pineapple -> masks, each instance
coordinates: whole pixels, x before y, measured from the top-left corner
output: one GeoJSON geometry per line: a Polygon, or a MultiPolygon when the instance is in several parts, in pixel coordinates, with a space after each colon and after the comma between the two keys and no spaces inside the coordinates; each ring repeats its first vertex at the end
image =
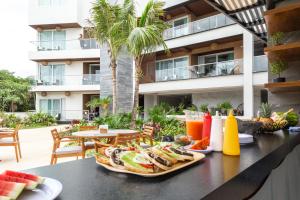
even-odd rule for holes
{"type": "Polygon", "coordinates": [[[271,119],[272,109],[272,105],[267,103],[262,103],[260,107],[260,112],[259,121],[265,123],[273,123],[273,120],[271,119]]]}
{"type": "Polygon", "coordinates": [[[258,119],[259,119],[259,121],[263,123],[262,128],[263,130],[268,131],[272,131],[274,127],[273,124],[274,121],[271,119],[272,109],[272,105],[267,103],[262,103],[260,107],[260,115],[258,119]]]}

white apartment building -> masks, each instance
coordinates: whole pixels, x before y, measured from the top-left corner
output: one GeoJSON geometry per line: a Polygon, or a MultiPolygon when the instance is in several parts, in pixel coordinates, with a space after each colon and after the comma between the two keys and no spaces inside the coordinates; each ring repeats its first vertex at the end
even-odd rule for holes
{"type": "Polygon", "coordinates": [[[268,82],[268,61],[263,52],[263,43],[256,38],[252,34],[223,14],[219,12],[202,0],[190,0],[182,1],[171,1],[166,8],[166,21],[172,26],[164,34],[167,45],[171,52],[170,56],[158,49],[156,53],[145,58],[143,65],[144,77],[140,86],[140,92],[144,95],[143,100],[145,109],[165,101],[171,105],[175,106],[183,102],[187,104],[193,104],[197,106],[208,103],[211,108],[224,101],[230,101],[234,107],[243,108],[244,116],[248,117],[252,117],[258,109],[262,96],[268,95],[263,89],[264,83],[268,82]]]}
{"type": "Polygon", "coordinates": [[[89,11],[91,7],[90,1],[86,0],[29,0],[29,26],[36,30],[36,41],[31,42],[34,47],[29,53],[29,59],[37,63],[36,84],[32,89],[36,94],[36,111],[45,112],[57,117],[61,120],[66,120],[87,118],[89,114],[89,110],[85,104],[93,98],[99,98],[100,86],[100,77],[99,79],[100,67],[99,63],[100,55],[100,51],[95,39],[90,37],[86,28],[90,25],[86,21],[89,17],[89,11]]]}
{"type": "MultiPolygon", "coordinates": [[[[167,45],[172,53],[168,55],[159,48],[154,54],[145,56],[143,64],[144,77],[140,86],[141,99],[140,104],[146,109],[163,101],[175,106],[182,102],[198,105],[208,103],[211,107],[223,101],[230,101],[234,107],[239,106],[243,108],[245,117],[252,117],[261,102],[263,85],[268,81],[268,62],[266,57],[263,53],[263,44],[250,33],[227,17],[217,11],[203,0],[166,0],[166,11],[165,20],[172,26],[164,34],[167,45]]],[[[94,39],[90,38],[85,28],[89,25],[85,20],[89,18],[90,0],[29,0],[29,25],[37,31],[37,39],[33,43],[35,47],[34,51],[29,52],[29,58],[37,63],[37,85],[32,89],[36,94],[36,109],[43,112],[47,112],[53,115],[59,114],[62,120],[66,120],[86,118],[89,111],[85,104],[92,98],[99,98],[100,90],[100,52],[99,47],[94,39]],[[83,39],[78,39],[81,33],[83,39]]],[[[107,83],[102,88],[105,94],[107,83]]]]}

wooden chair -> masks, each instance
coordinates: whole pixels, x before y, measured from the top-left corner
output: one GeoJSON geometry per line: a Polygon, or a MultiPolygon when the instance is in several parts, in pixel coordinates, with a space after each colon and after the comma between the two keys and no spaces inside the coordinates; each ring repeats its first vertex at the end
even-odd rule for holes
{"type": "Polygon", "coordinates": [[[75,138],[71,136],[60,136],[56,128],[50,131],[52,132],[51,133],[54,141],[52,153],[51,160],[50,164],[52,165],[57,163],[57,158],[68,157],[75,157],[78,159],[79,156],[82,156],[82,158],[85,158],[85,151],[84,146],[81,142],[81,146],[74,146],[60,147],[61,142],[78,142],[78,139],[75,138]]]}
{"type": "Polygon", "coordinates": [[[145,125],[143,129],[143,131],[141,135],[142,139],[143,139],[143,143],[147,144],[146,143],[146,139],[148,139],[150,143],[150,146],[153,146],[154,134],[154,127],[148,126],[145,125]]]}
{"type": "Polygon", "coordinates": [[[98,149],[104,147],[108,147],[112,146],[115,147],[119,145],[126,145],[135,143],[139,145],[140,143],[140,133],[132,133],[128,134],[118,134],[113,144],[108,144],[100,142],[101,141],[94,140],[95,144],[95,151],[98,152],[99,152],[98,149]]]}
{"type": "MultiPolygon", "coordinates": [[[[85,151],[90,149],[94,149],[95,143],[92,141],[84,141],[85,151]]],[[[98,130],[98,127],[96,126],[80,126],[79,129],[79,131],[83,131],[94,130],[98,130]]]]}
{"type": "Polygon", "coordinates": [[[19,158],[22,158],[20,146],[20,144],[18,132],[21,126],[22,125],[17,125],[15,129],[12,131],[4,132],[0,132],[0,146],[11,146],[15,148],[15,153],[17,162],[19,162],[19,158]]]}

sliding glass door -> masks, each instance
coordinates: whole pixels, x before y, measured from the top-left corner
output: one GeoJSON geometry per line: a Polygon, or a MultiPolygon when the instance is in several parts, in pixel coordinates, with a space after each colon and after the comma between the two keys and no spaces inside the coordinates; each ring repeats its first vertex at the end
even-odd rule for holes
{"type": "Polygon", "coordinates": [[[39,33],[39,45],[38,50],[42,51],[56,50],[65,50],[66,48],[66,31],[60,30],[61,31],[51,30],[49,31],[43,31],[39,33]]]}
{"type": "Polygon", "coordinates": [[[51,65],[45,66],[39,65],[39,79],[42,83],[44,85],[63,85],[64,83],[64,67],[66,67],[62,64],[59,64],[55,65],[51,65]]]}
{"type": "Polygon", "coordinates": [[[61,103],[61,99],[41,99],[40,102],[40,112],[45,113],[47,113],[53,116],[58,116],[58,114],[61,114],[62,108],[61,103]]]}
{"type": "Polygon", "coordinates": [[[183,58],[178,58],[166,60],[158,61],[156,63],[156,81],[163,81],[174,80],[187,79],[188,77],[188,57],[181,57],[183,58]]]}

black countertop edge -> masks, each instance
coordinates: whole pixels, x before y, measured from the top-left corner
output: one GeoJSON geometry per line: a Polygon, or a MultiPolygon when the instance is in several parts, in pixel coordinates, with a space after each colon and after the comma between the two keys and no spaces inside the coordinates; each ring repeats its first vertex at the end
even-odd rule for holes
{"type": "Polygon", "coordinates": [[[289,153],[298,145],[300,144],[300,134],[296,134],[295,138],[290,139],[279,147],[243,171],[224,184],[223,185],[204,197],[203,200],[207,200],[224,199],[224,197],[231,200],[238,199],[236,200],[244,199],[248,199],[252,197],[261,187],[263,185],[273,169],[277,168],[284,160],[289,153]]]}

